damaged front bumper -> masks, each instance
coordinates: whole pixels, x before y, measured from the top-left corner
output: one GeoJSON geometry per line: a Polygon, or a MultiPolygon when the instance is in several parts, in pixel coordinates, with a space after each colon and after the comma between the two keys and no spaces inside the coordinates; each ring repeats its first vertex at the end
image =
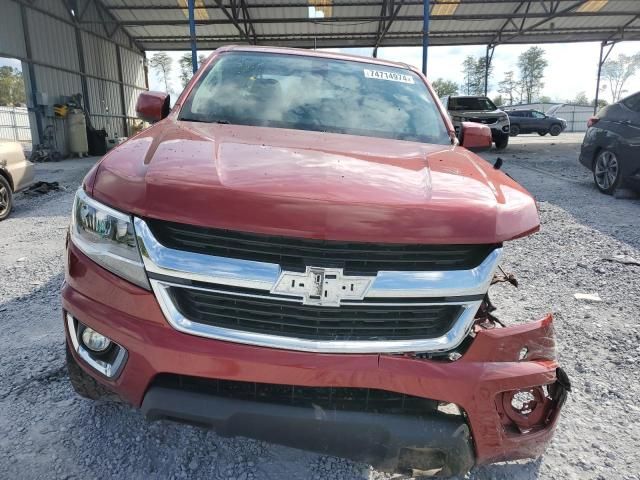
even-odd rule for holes
{"type": "MultiPolygon", "coordinates": [[[[535,457],[542,453],[552,436],[570,384],[556,362],[552,315],[531,323],[501,328],[488,321],[479,321],[457,357],[422,358],[418,355],[370,354],[321,354],[252,346],[198,337],[177,331],[168,324],[154,295],[107,272],[71,246],[69,250],[69,268],[63,290],[63,309],[77,321],[106,336],[127,351],[127,360],[114,378],[104,377],[73,351],[74,358],[85,371],[132,405],[142,408],[150,418],[170,418],[212,426],[222,434],[247,436],[365,461],[385,470],[439,470],[443,474],[461,474],[475,464],[535,457]],[[432,401],[435,408],[420,412],[404,410],[349,409],[335,400],[328,406],[314,399],[314,394],[339,393],[344,401],[360,398],[367,402],[370,394],[385,394],[432,401]],[[280,394],[285,387],[291,398],[284,399],[280,394]],[[190,389],[194,382],[207,388],[190,389]],[[221,382],[225,382],[224,396],[219,389],[221,382]]],[[[72,343],[68,329],[67,342],[72,343]]]]}

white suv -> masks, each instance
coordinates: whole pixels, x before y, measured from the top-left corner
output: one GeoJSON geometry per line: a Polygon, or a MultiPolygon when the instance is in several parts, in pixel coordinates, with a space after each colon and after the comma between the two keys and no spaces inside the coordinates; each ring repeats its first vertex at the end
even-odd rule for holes
{"type": "Polygon", "coordinates": [[[491,128],[493,141],[497,149],[503,149],[507,147],[509,139],[510,123],[508,115],[503,111],[497,108],[489,98],[481,96],[447,96],[440,99],[448,111],[455,128],[457,136],[460,136],[461,122],[470,122],[481,123],[491,128]]]}

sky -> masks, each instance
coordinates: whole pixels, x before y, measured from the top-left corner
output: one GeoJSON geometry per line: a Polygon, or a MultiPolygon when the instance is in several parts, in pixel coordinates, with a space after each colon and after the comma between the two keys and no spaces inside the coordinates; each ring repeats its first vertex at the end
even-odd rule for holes
{"type": "MultiPolygon", "coordinates": [[[[584,43],[554,44],[540,45],[545,51],[549,64],[545,71],[543,95],[551,97],[553,101],[563,102],[575,98],[581,91],[585,93],[589,99],[593,99],[595,93],[599,50],[599,42],[584,43]]],[[[467,55],[481,56],[485,53],[485,46],[440,46],[429,48],[428,75],[430,80],[441,78],[452,80],[459,84],[462,80],[461,65],[467,55]]],[[[517,60],[519,55],[532,45],[501,45],[496,47],[493,59],[494,73],[490,83],[489,96],[493,98],[498,94],[497,89],[498,82],[503,79],[505,72],[511,70],[517,71],[517,60]]],[[[404,62],[420,68],[422,59],[421,47],[388,47],[379,49],[379,58],[404,62]]],[[[613,48],[610,58],[614,58],[621,53],[629,55],[640,52],[640,42],[621,42],[613,48]]],[[[178,58],[185,52],[167,52],[174,60],[171,83],[174,89],[174,99],[181,88],[178,76],[178,58]]],[[[640,90],[640,71],[625,84],[629,94],[640,90]]],[[[150,90],[162,90],[164,86],[154,73],[149,72],[150,90]]],[[[340,51],[367,56],[371,55],[371,49],[341,49],[340,51]]],[[[0,58],[0,65],[20,66],[20,61],[0,58]]],[[[600,96],[609,101],[611,100],[609,92],[605,89],[600,96]]],[[[203,51],[207,56],[211,51],[203,51]]],[[[154,52],[146,52],[150,57],[154,52]]]]}
{"type": "MultiPolygon", "coordinates": [[[[549,64],[545,71],[543,95],[548,96],[554,101],[565,102],[574,98],[581,92],[585,92],[589,99],[594,99],[600,43],[596,42],[584,43],[554,44],[538,45],[544,49],[549,64]]],[[[459,84],[462,80],[462,63],[467,55],[480,56],[485,54],[485,46],[438,46],[429,48],[428,67],[428,79],[433,80],[439,78],[449,79],[459,84]]],[[[504,73],[510,70],[517,72],[517,61],[520,54],[533,45],[499,45],[495,50],[493,59],[494,73],[490,81],[489,96],[493,98],[498,95],[497,83],[504,78],[504,73]]],[[[421,47],[388,47],[379,49],[378,54],[379,58],[408,63],[420,68],[422,60],[421,47]]],[[[640,42],[622,42],[615,46],[609,58],[614,58],[621,53],[630,55],[640,51],[640,42]]],[[[178,76],[177,60],[184,52],[167,52],[174,60],[174,69],[171,81],[176,91],[181,91],[178,76]]],[[[640,71],[626,83],[626,88],[629,93],[640,91],[640,71]]],[[[332,50],[367,56],[371,56],[371,48],[332,50]]],[[[151,72],[149,73],[150,89],[163,89],[163,83],[151,72]]],[[[601,98],[611,101],[609,92],[605,90],[600,93],[601,98]]],[[[211,51],[202,51],[207,56],[211,51]]],[[[154,52],[146,52],[150,57],[154,52]]]]}

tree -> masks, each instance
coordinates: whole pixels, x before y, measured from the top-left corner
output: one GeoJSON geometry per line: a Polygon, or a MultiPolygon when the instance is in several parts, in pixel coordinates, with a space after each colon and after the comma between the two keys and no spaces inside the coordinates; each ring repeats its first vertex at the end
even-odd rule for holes
{"type": "Polygon", "coordinates": [[[484,95],[485,91],[489,91],[488,83],[492,76],[493,72],[493,66],[489,62],[488,72],[486,67],[487,65],[487,61],[486,57],[482,56],[476,60],[476,66],[475,70],[476,82],[478,85],[478,90],[477,95],[484,95]],[[485,79],[486,77],[487,85],[485,89],[485,79]]]}
{"type": "Polygon", "coordinates": [[[519,83],[516,79],[513,71],[509,71],[505,73],[504,81],[503,79],[498,85],[498,92],[506,96],[505,100],[509,101],[509,105],[513,105],[518,94],[519,83]]]}
{"type": "Polygon", "coordinates": [[[172,68],[172,59],[164,52],[156,52],[150,59],[149,65],[155,72],[158,77],[164,82],[165,88],[165,92],[170,93],[171,89],[170,87],[169,76],[171,72],[172,68]]]}
{"type": "Polygon", "coordinates": [[[13,106],[23,104],[26,102],[26,95],[22,73],[19,69],[8,66],[2,66],[0,69],[0,105],[7,106],[13,106]]]}
{"type": "Polygon", "coordinates": [[[544,85],[542,80],[544,76],[544,71],[549,62],[544,58],[545,51],[539,47],[531,47],[520,55],[518,61],[518,66],[520,73],[520,80],[522,91],[522,99],[527,103],[532,103],[544,85]]]}
{"type": "Polygon", "coordinates": [[[438,78],[432,82],[432,86],[436,93],[438,97],[442,97],[446,96],[455,95],[458,93],[458,86],[454,81],[438,78]]]}
{"type": "Polygon", "coordinates": [[[475,94],[477,88],[475,74],[475,65],[476,61],[473,56],[467,56],[463,62],[462,67],[464,82],[460,85],[460,89],[464,94],[469,95],[475,94]]]}
{"type": "Polygon", "coordinates": [[[640,52],[630,56],[620,53],[616,59],[607,60],[603,65],[601,71],[601,78],[604,77],[604,81],[608,84],[612,99],[614,103],[618,101],[626,91],[624,86],[628,79],[635,75],[636,71],[640,68],[640,52]]]}
{"type": "Polygon", "coordinates": [[[501,94],[493,98],[493,100],[492,100],[495,105],[499,107],[504,105],[504,99],[501,94]]]}
{"type": "Polygon", "coordinates": [[[549,96],[543,95],[538,98],[538,102],[541,103],[553,103],[551,98],[549,96]]]}
{"type": "Polygon", "coordinates": [[[573,100],[567,100],[567,103],[570,103],[578,105],[588,105],[589,103],[588,97],[584,91],[580,91],[573,100]]]}
{"type": "MultiPolygon", "coordinates": [[[[192,55],[190,51],[181,56],[178,62],[180,71],[179,77],[183,87],[184,88],[192,78],[193,74],[192,59],[192,55]]],[[[202,55],[198,55],[198,65],[200,66],[205,61],[205,57],[202,55]]]]}
{"type": "MultiPolygon", "coordinates": [[[[598,109],[602,108],[608,105],[608,102],[604,99],[598,99],[597,105],[598,109]]],[[[595,99],[589,104],[593,106],[595,102],[595,99]]]]}
{"type": "MultiPolygon", "coordinates": [[[[462,66],[463,70],[464,82],[459,88],[467,95],[484,95],[485,89],[486,60],[484,56],[479,57],[467,56],[464,61],[462,66]]],[[[489,79],[492,74],[493,67],[490,64],[487,79],[489,79]]]]}

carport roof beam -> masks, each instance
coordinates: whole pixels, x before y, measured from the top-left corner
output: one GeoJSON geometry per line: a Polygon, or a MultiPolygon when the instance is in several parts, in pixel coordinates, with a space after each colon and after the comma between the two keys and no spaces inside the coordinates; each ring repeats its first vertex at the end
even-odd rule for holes
{"type": "MultiPolygon", "coordinates": [[[[309,17],[308,12],[313,3],[308,0],[215,0],[195,3],[193,11],[202,12],[194,19],[198,29],[198,44],[200,48],[216,48],[228,43],[282,45],[294,47],[360,47],[421,46],[423,42],[424,17],[423,0],[331,0],[331,8],[322,10],[323,17],[309,17]]],[[[446,45],[538,43],[586,41],[602,41],[612,39],[640,39],[639,11],[632,0],[610,0],[599,9],[579,9],[590,0],[427,0],[431,8],[429,23],[429,45],[446,45]],[[435,5],[439,14],[433,14],[435,5]]],[[[93,0],[109,13],[104,20],[123,29],[145,49],[188,49],[190,45],[189,24],[178,2],[155,0],[93,0]]]]}
{"type": "Polygon", "coordinates": [[[608,58],[613,48],[618,41],[604,41],[601,43],[600,50],[597,79],[595,96],[594,99],[594,115],[596,115],[598,110],[599,93],[600,89],[600,84],[602,72],[602,67],[608,58]],[[609,47],[605,54],[604,52],[607,47],[609,47]]]}

